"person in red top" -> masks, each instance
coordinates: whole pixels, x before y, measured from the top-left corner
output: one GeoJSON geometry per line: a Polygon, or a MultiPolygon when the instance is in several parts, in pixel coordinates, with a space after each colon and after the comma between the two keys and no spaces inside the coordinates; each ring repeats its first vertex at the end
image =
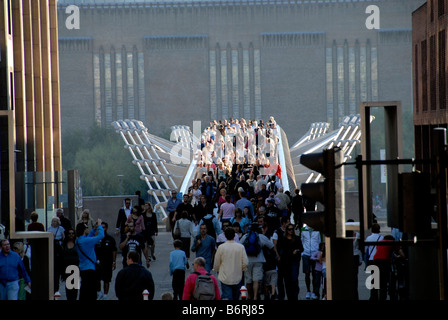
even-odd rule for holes
{"type": "Polygon", "coordinates": [[[45,231],[45,228],[43,224],[37,221],[38,219],[38,213],[34,211],[31,214],[31,220],[32,222],[28,225],[27,230],[28,231],[45,231]]]}
{"type": "MultiPolygon", "coordinates": [[[[380,273],[380,286],[379,290],[371,289],[376,291],[376,296],[375,294],[373,300],[386,300],[388,291],[390,284],[391,266],[391,262],[393,255],[397,256],[404,257],[404,254],[401,248],[395,245],[378,245],[373,261],[374,265],[378,266],[380,273]],[[379,291],[379,296],[377,295],[379,291]]],[[[395,241],[394,237],[390,235],[386,235],[383,240],[380,241],[380,243],[384,241],[395,241]]]]}
{"type": "MultiPolygon", "coordinates": [[[[193,295],[195,287],[196,279],[199,276],[193,272],[187,278],[185,282],[182,300],[195,300],[193,295]]],[[[194,271],[203,274],[207,274],[207,270],[205,268],[205,263],[206,265],[205,259],[201,257],[194,258],[193,267],[194,271]]],[[[221,300],[221,296],[217,280],[212,274],[211,277],[214,283],[215,289],[215,300],[221,300]]]]}

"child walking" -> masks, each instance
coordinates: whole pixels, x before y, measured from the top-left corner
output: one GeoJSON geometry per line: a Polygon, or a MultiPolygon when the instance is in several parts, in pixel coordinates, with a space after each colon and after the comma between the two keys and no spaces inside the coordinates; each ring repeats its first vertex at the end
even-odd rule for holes
{"type": "Polygon", "coordinates": [[[322,258],[324,258],[325,244],[325,242],[321,242],[319,245],[319,250],[312,254],[311,260],[315,260],[315,268],[313,272],[313,290],[312,299],[319,299],[320,297],[320,288],[322,280],[323,274],[323,263],[322,258]]]}
{"type": "Polygon", "coordinates": [[[173,242],[174,250],[170,252],[170,262],[169,264],[170,276],[172,276],[173,300],[182,300],[183,291],[184,287],[185,280],[185,276],[187,260],[185,252],[182,249],[184,243],[180,240],[176,240],[173,242]]]}

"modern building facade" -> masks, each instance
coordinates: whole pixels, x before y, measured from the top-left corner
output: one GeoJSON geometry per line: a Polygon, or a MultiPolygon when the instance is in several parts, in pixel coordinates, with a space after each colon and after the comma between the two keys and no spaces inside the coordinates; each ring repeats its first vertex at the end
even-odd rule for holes
{"type": "MultiPolygon", "coordinates": [[[[412,40],[413,52],[413,89],[414,106],[413,113],[414,117],[415,139],[415,152],[416,158],[425,159],[429,159],[433,151],[433,129],[439,127],[448,129],[447,89],[447,63],[448,9],[448,4],[446,0],[435,1],[429,0],[414,12],[412,20],[413,34],[412,40]]],[[[420,169],[428,173],[430,169],[430,164],[420,166],[420,169]]]]}
{"type": "Polygon", "coordinates": [[[38,211],[41,223],[53,217],[52,210],[58,203],[54,200],[58,195],[54,187],[57,183],[57,173],[62,170],[61,151],[61,125],[59,92],[57,0],[0,0],[0,148],[1,152],[0,163],[0,183],[1,223],[7,227],[7,235],[13,242],[23,238],[29,240],[33,253],[31,260],[33,275],[33,284],[32,299],[53,299],[53,245],[54,237],[51,232],[26,232],[25,221],[29,216],[25,217],[26,209],[38,211]]]}
{"type": "Polygon", "coordinates": [[[366,1],[354,0],[282,1],[254,0],[176,1],[136,0],[131,1],[59,0],[58,7],[61,90],[61,118],[63,131],[88,127],[95,123],[106,126],[119,119],[134,119],[143,121],[152,134],[163,135],[173,125],[192,125],[193,120],[201,120],[205,127],[210,120],[227,118],[266,119],[273,115],[284,129],[290,141],[294,142],[302,136],[313,122],[329,122],[332,128],[337,128],[344,115],[359,113],[359,106],[362,101],[402,100],[404,110],[412,111],[411,58],[411,13],[422,4],[424,0],[402,0],[366,1]],[[377,8],[379,29],[369,29],[367,21],[374,11],[367,10],[372,4],[377,8]]]}

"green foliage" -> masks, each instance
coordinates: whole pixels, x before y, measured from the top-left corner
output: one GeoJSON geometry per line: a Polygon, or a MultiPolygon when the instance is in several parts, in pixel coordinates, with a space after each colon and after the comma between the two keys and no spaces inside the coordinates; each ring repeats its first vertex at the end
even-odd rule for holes
{"type": "Polygon", "coordinates": [[[140,172],[136,166],[132,163],[132,158],[128,150],[124,149],[124,143],[121,137],[112,129],[101,128],[95,125],[86,131],[79,130],[70,132],[64,132],[62,139],[62,152],[63,166],[65,170],[78,170],[80,174],[82,187],[84,196],[105,196],[125,194],[134,194],[136,190],[141,190],[143,195],[148,186],[140,179],[140,172]],[[124,175],[120,178],[118,175],[124,175]]]}

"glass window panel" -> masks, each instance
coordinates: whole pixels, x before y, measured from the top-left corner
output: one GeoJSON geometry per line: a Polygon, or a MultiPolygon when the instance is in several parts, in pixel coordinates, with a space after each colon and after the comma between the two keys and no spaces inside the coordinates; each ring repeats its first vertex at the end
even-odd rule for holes
{"type": "Polygon", "coordinates": [[[333,123],[333,73],[332,52],[332,48],[327,48],[326,51],[326,81],[327,87],[326,91],[327,95],[327,122],[332,123],[333,123]]]}
{"type": "Polygon", "coordinates": [[[134,90],[133,59],[133,53],[128,51],[127,56],[127,84],[128,106],[127,104],[128,118],[130,119],[134,119],[135,115],[134,114],[134,90]]]}
{"type": "Polygon", "coordinates": [[[232,91],[233,113],[233,117],[235,118],[239,118],[239,90],[238,71],[239,70],[238,63],[238,51],[236,50],[232,50],[232,91]]]}
{"type": "Polygon", "coordinates": [[[350,114],[355,114],[356,112],[356,87],[355,54],[355,48],[353,47],[349,47],[348,58],[349,68],[349,110],[350,114]]]}
{"type": "Polygon", "coordinates": [[[342,47],[338,47],[337,50],[337,68],[338,90],[338,117],[339,121],[341,120],[344,115],[345,94],[344,79],[344,48],[342,47]]]}
{"type": "Polygon", "coordinates": [[[222,111],[222,118],[225,119],[229,118],[228,102],[228,98],[227,71],[227,59],[226,50],[222,50],[221,53],[221,92],[222,108],[221,113],[222,111]]]}
{"type": "Polygon", "coordinates": [[[139,85],[138,83],[139,97],[139,120],[144,121],[145,121],[145,87],[144,74],[145,70],[144,63],[144,56],[143,52],[139,52],[141,53],[138,53],[138,77],[139,85]]]}
{"type": "Polygon", "coordinates": [[[377,52],[377,48],[372,46],[371,51],[371,68],[372,96],[372,100],[377,102],[378,98],[378,69],[377,52]]]}
{"type": "Polygon", "coordinates": [[[366,52],[366,47],[361,45],[360,50],[360,93],[361,101],[363,102],[367,101],[367,73],[366,52]]]}
{"type": "Polygon", "coordinates": [[[261,77],[260,66],[261,62],[260,55],[260,50],[256,49],[258,50],[254,50],[254,78],[255,106],[255,118],[257,119],[261,119],[262,110],[261,99],[261,77]]]}
{"type": "Polygon", "coordinates": [[[216,120],[218,119],[217,106],[217,93],[216,64],[216,51],[212,49],[209,53],[210,65],[210,105],[211,119],[216,120]]]}
{"type": "Polygon", "coordinates": [[[117,120],[123,120],[123,82],[122,75],[123,77],[122,70],[122,54],[120,53],[116,53],[115,57],[116,71],[116,96],[117,102],[116,100],[117,108],[117,120]]]}
{"type": "Polygon", "coordinates": [[[105,77],[105,111],[106,123],[107,125],[112,123],[112,89],[111,68],[111,64],[110,53],[104,54],[105,77]]]}
{"type": "Polygon", "coordinates": [[[100,61],[99,54],[94,54],[94,69],[94,83],[95,107],[94,105],[95,111],[95,119],[96,121],[100,126],[101,122],[101,91],[100,70],[100,61]]]}
{"type": "Polygon", "coordinates": [[[243,49],[243,84],[244,106],[244,116],[246,119],[250,119],[250,76],[249,55],[249,50],[245,49],[244,51],[243,49]]]}

